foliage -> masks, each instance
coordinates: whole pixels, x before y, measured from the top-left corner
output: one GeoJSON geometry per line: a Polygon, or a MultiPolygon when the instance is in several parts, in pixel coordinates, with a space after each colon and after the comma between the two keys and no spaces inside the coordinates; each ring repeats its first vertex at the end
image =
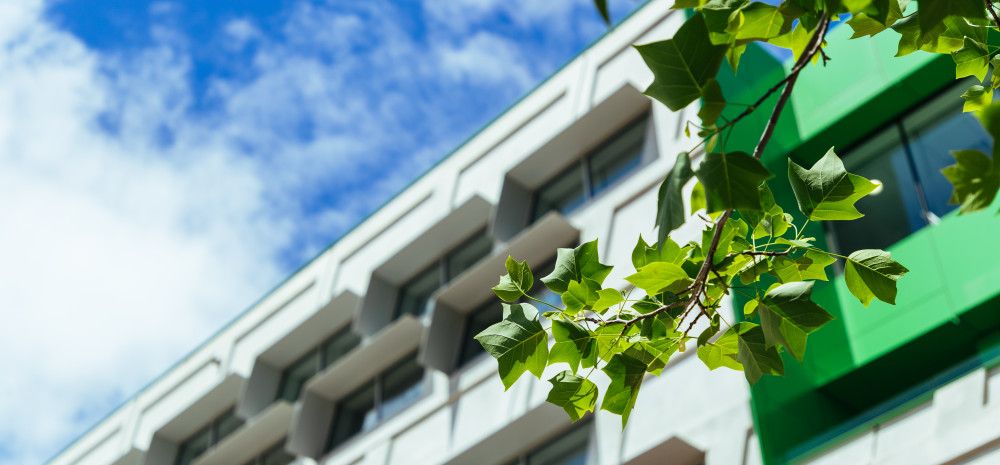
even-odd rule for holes
{"type": "MultiPolygon", "coordinates": [[[[646,94],[675,111],[701,100],[700,124],[693,124],[702,142],[680,155],[660,186],[656,213],[657,238],[651,245],[640,235],[631,255],[633,272],[624,279],[631,285],[623,291],[603,284],[614,268],[599,261],[597,240],[557,251],[555,269],[540,282],[561,297],[562,307],[530,296],[535,279],[526,262],[508,258],[505,274],[493,291],[504,303],[504,318],[475,337],[498,360],[501,380],[507,389],[526,371],[540,378],[549,364],[563,368],[548,380],[552,386],[548,399],[576,421],[598,407],[621,416],[624,426],[633,410],[644,376],[660,374],[676,353],[692,349],[710,370],[723,368],[742,371],[749,382],[784,373],[784,351],[801,362],[805,356],[808,337],[834,318],[811,298],[816,281],[827,281],[827,269],[841,260],[847,289],[866,307],[876,300],[895,305],[898,282],[909,271],[884,250],[857,250],[845,256],[818,248],[806,228],[812,222],[857,220],[863,216],[854,204],[877,189],[878,184],[848,171],[833,148],[808,167],[787,160],[787,178],[796,199],[798,212],[787,212],[776,202],[767,182],[775,176],[759,161],[802,69],[826,61],[825,37],[832,21],[845,21],[859,39],[893,30],[899,34],[898,57],[919,51],[950,54],[956,65],[956,79],[972,76],[979,80],[963,96],[966,111],[974,111],[990,135],[1000,138],[1000,103],[992,103],[1000,79],[989,72],[1000,64],[997,47],[989,45],[988,35],[1000,26],[993,2],[986,0],[922,0],[911,6],[908,0],[783,0],[776,5],[752,0],[676,0],[673,9],[690,8],[694,11],[670,39],[635,47],[655,77],[646,94]],[[755,42],[790,49],[795,61],[787,76],[736,115],[725,119],[727,103],[715,76],[724,62],[736,71],[743,53],[755,42]],[[717,141],[745,118],[778,95],[754,153],[716,151],[717,141]],[[688,221],[700,223],[701,238],[679,245],[670,234],[688,221]],[[746,302],[739,315],[727,315],[727,304],[735,294],[746,302]],[[607,381],[600,387],[590,378],[599,371],[607,381]],[[693,182],[693,187],[685,209],[684,191],[693,182]]],[[[957,163],[942,172],[955,185],[952,200],[965,213],[990,207],[1000,186],[1000,169],[995,150],[992,156],[975,150],[953,151],[957,163]]],[[[600,14],[609,22],[606,0],[594,0],[600,14]]]]}

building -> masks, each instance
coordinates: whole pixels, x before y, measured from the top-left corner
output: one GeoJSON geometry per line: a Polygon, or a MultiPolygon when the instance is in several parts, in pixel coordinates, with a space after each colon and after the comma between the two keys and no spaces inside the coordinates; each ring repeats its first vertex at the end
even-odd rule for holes
{"type": "MultiPolygon", "coordinates": [[[[816,288],[817,299],[838,318],[812,338],[805,362],[788,361],[786,378],[766,378],[750,389],[739,372],[709,371],[689,352],[676,356],[661,377],[647,379],[628,427],[622,431],[618,417],[600,413],[574,426],[561,410],[544,402],[549,384],[526,377],[504,394],[492,361],[469,338],[497,317],[490,292],[508,252],[543,270],[556,248],[600,237],[604,261],[624,265],[638,233],[652,238],[656,188],[677,154],[690,146],[683,129],[695,110],[674,114],[640,94],[652,77],[630,45],[669,37],[686,18],[665,0],[655,0],[645,5],[367,219],[51,460],[50,465],[392,465],[415,464],[531,465],[974,464],[1000,464],[1000,248],[993,246],[1000,224],[991,213],[958,217],[947,203],[950,187],[936,170],[950,163],[947,149],[992,146],[971,116],[961,114],[951,58],[918,54],[895,60],[893,37],[848,41],[847,27],[834,29],[829,40],[830,66],[805,71],[765,159],[772,171],[783,173],[786,154],[807,162],[836,144],[851,170],[883,182],[882,193],[861,202],[862,209],[879,215],[813,231],[837,251],[884,246],[913,271],[901,282],[899,305],[860,307],[838,274],[816,288]]],[[[763,49],[750,49],[737,76],[724,69],[719,78],[731,102],[751,102],[790,66],[763,49]]],[[[727,141],[731,148],[751,148],[767,115],[761,111],[727,141]]],[[[608,278],[609,285],[625,285],[626,264],[608,278]]],[[[792,199],[788,186],[775,187],[779,202],[792,199]]],[[[698,232],[689,226],[676,233],[683,239],[698,232]]]]}

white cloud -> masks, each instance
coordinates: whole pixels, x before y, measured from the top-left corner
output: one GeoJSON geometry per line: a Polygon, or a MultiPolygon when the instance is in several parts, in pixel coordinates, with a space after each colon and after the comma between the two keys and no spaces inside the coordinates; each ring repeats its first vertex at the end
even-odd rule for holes
{"type": "Polygon", "coordinates": [[[537,79],[527,68],[528,62],[519,52],[516,46],[504,39],[488,32],[479,32],[457,46],[439,48],[439,60],[450,78],[458,80],[464,79],[477,82],[497,83],[507,80],[513,81],[521,88],[529,88],[537,79]]]}
{"type": "Polygon", "coordinates": [[[481,104],[511,101],[543,74],[538,56],[507,36],[483,30],[455,34],[486,18],[520,9],[533,28],[559,19],[575,1],[539,2],[482,0],[431,1],[424,6],[440,21],[452,16],[454,31],[432,23],[423,37],[408,29],[413,21],[392,1],[368,0],[350,6],[296,2],[279,16],[285,22],[272,31],[248,18],[229,19],[218,27],[220,36],[232,41],[228,50],[248,54],[250,64],[232,75],[209,75],[196,89],[194,48],[203,47],[178,29],[185,7],[173,1],[152,4],[151,43],[112,52],[96,52],[48,20],[41,0],[0,0],[0,296],[0,374],[0,419],[19,419],[0,422],[0,465],[39,463],[211,334],[287,272],[290,264],[305,260],[412,179],[473,130],[469,115],[484,111],[481,104]],[[465,97],[484,99],[470,105],[465,97]]]}

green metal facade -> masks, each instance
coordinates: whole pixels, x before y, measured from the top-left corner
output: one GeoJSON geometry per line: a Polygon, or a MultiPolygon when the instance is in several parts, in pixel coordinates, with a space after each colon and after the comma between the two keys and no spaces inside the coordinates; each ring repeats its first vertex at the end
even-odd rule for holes
{"type": "MultiPolygon", "coordinates": [[[[991,212],[957,216],[954,212],[887,248],[894,257],[912,271],[900,281],[896,307],[877,301],[866,309],[849,293],[841,275],[830,272],[831,282],[817,284],[815,296],[837,319],[810,338],[806,359],[801,363],[786,355],[786,377],[766,377],[752,388],[754,418],[766,464],[797,463],[927,399],[935,387],[969,370],[996,363],[1000,326],[1000,248],[995,245],[1000,235],[1000,218],[991,212]]],[[[798,211],[785,177],[787,156],[808,167],[834,145],[840,151],[859,143],[895,119],[954,83],[954,66],[950,57],[920,52],[895,59],[897,37],[890,32],[875,38],[848,40],[852,30],[840,26],[830,33],[826,50],[831,59],[827,66],[810,66],[803,71],[763,161],[778,176],[772,182],[776,197],[787,211],[798,211]]],[[[737,75],[724,68],[719,77],[729,102],[750,103],[786,74],[792,64],[778,60],[760,48],[747,51],[737,75]]],[[[772,105],[768,104],[735,130],[723,149],[752,151],[772,105]]],[[[812,224],[809,231],[822,242],[825,236],[824,226],[812,224]]],[[[742,108],[730,108],[735,115],[742,108]]]]}

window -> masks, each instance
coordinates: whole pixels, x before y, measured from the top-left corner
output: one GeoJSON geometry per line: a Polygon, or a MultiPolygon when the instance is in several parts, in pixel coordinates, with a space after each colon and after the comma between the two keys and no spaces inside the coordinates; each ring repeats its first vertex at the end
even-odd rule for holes
{"type": "Polygon", "coordinates": [[[395,318],[406,315],[422,316],[427,310],[428,304],[433,293],[449,281],[456,277],[492,252],[493,240],[484,229],[450,251],[441,259],[419,273],[400,289],[396,310],[395,318]]]}
{"type": "Polygon", "coordinates": [[[939,170],[954,163],[950,150],[978,149],[989,153],[993,141],[972,115],[961,111],[960,86],[947,91],[915,111],[899,119],[856,148],[846,152],[844,159],[847,170],[881,183],[881,187],[857,203],[858,210],[867,215],[857,221],[828,223],[838,250],[848,252],[868,248],[885,248],[928,225],[933,224],[956,207],[948,203],[952,188],[939,170]]]}
{"type": "Polygon", "coordinates": [[[281,440],[276,444],[259,456],[245,463],[244,465],[289,465],[295,460],[295,456],[288,453],[284,450],[284,440],[281,440]]]}
{"type": "Polygon", "coordinates": [[[209,424],[182,442],[179,446],[176,461],[176,465],[188,465],[204,453],[213,446],[217,444],[224,438],[236,430],[243,424],[243,421],[236,416],[234,409],[231,409],[210,422],[209,424]]]}
{"type": "Polygon", "coordinates": [[[465,325],[463,340],[463,345],[460,350],[458,366],[462,366],[470,362],[485,351],[480,343],[474,339],[475,335],[483,331],[490,326],[502,320],[502,307],[499,301],[491,298],[488,302],[472,312],[467,318],[465,325]]]}
{"type": "MultiPolygon", "coordinates": [[[[466,319],[462,343],[459,354],[458,365],[460,367],[470,362],[485,351],[480,343],[474,339],[476,335],[492,325],[502,320],[502,306],[499,300],[492,298],[487,302],[471,312],[466,319]]],[[[535,278],[535,283],[530,295],[535,298],[549,303],[557,307],[562,304],[560,295],[551,291],[542,283],[540,278],[548,274],[553,270],[555,262],[554,258],[533,270],[535,278]]],[[[528,301],[542,312],[548,311],[543,304],[532,301],[528,301]]]]}
{"type": "Polygon", "coordinates": [[[424,369],[418,364],[415,353],[383,372],[354,392],[339,401],[334,408],[334,416],[327,442],[327,451],[331,450],[358,434],[372,430],[379,424],[417,401],[424,393],[424,369]]]}
{"type": "Polygon", "coordinates": [[[360,343],[360,338],[349,328],[345,328],[326,340],[318,346],[310,350],[298,360],[287,367],[282,374],[277,397],[293,403],[298,399],[305,384],[315,375],[341,358],[360,343]]]}
{"type": "Polygon", "coordinates": [[[588,449],[591,426],[587,424],[576,428],[556,439],[551,443],[539,448],[512,461],[507,465],[587,465],[588,449]]]}
{"type": "Polygon", "coordinates": [[[531,218],[535,221],[551,211],[567,213],[583,205],[588,201],[609,188],[642,165],[644,147],[646,140],[648,117],[644,117],[630,124],[600,147],[548,181],[535,192],[531,218]]]}

